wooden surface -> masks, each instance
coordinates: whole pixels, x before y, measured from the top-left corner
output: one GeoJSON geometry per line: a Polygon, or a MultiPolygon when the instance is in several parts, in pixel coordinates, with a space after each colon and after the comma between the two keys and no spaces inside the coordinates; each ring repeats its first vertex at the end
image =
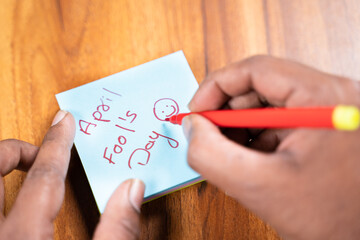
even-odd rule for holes
{"type": "MultiPolygon", "coordinates": [[[[58,93],[157,58],[178,50],[183,50],[199,83],[209,73],[226,65],[254,54],[269,54],[297,60],[329,72],[340,74],[359,79],[360,47],[360,6],[357,0],[208,0],[130,0],[126,1],[120,0],[1,0],[0,5],[1,30],[0,35],[0,139],[17,138],[39,145],[58,108],[54,95],[58,93]]],[[[211,184],[202,183],[151,202],[143,206],[141,239],[279,239],[275,231],[211,184]]],[[[55,239],[89,239],[99,217],[76,152],[74,151],[66,185],[66,194],[63,206],[55,222],[55,239]]],[[[5,177],[5,189],[6,193],[5,214],[9,211],[26,174],[16,171],[5,177]]]]}

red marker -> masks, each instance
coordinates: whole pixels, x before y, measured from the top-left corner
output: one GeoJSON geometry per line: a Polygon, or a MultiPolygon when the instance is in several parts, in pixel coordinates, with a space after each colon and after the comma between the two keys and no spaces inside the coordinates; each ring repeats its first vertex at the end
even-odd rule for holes
{"type": "Polygon", "coordinates": [[[323,107],[301,108],[270,108],[252,109],[230,110],[204,111],[205,112],[183,113],[165,119],[171,123],[181,125],[184,117],[190,114],[199,114],[208,119],[216,125],[221,127],[244,128],[294,128],[298,127],[319,128],[334,128],[340,130],[356,130],[360,124],[360,113],[358,107],[339,105],[334,107],[323,107]]]}

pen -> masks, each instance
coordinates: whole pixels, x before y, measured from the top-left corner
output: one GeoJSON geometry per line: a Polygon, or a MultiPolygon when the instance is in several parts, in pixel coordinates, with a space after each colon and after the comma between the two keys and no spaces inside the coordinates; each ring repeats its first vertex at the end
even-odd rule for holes
{"type": "Polygon", "coordinates": [[[165,119],[165,120],[174,124],[181,125],[184,117],[191,114],[198,114],[206,118],[216,125],[221,127],[242,128],[295,128],[299,127],[318,128],[331,128],[339,130],[346,130],[350,131],[358,129],[360,122],[360,113],[358,108],[354,106],[344,105],[336,105],[338,106],[327,107],[281,108],[266,108],[248,109],[226,110],[220,110],[199,112],[181,113],[165,119]]]}

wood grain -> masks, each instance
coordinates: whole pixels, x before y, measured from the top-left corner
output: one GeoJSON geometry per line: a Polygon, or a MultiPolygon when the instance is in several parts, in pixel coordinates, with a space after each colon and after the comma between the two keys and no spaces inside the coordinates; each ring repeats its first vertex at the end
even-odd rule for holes
{"type": "MultiPolygon", "coordinates": [[[[183,50],[199,83],[210,72],[254,54],[267,54],[289,58],[308,64],[325,71],[359,79],[358,65],[360,61],[360,6],[356,0],[207,0],[96,0],[28,0],[24,1],[2,0],[0,4],[1,27],[0,42],[0,105],[0,139],[18,138],[39,146],[58,108],[54,95],[61,92],[179,50],[183,50]]],[[[143,206],[141,239],[278,239],[276,232],[239,204],[208,183],[202,183],[151,202],[143,206]]],[[[64,204],[55,222],[55,239],[90,239],[99,216],[78,157],[74,150],[67,181],[64,204]]],[[[25,173],[15,171],[5,177],[5,215],[9,212],[24,179],[25,173]]]]}

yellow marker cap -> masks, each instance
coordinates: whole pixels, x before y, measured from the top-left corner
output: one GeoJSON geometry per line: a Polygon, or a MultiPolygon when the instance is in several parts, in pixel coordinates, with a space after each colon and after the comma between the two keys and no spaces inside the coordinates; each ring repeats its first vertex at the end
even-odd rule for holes
{"type": "Polygon", "coordinates": [[[358,108],[354,106],[340,105],[339,105],[334,108],[332,115],[332,120],[334,127],[335,128],[339,130],[347,130],[349,131],[358,129],[358,128],[360,124],[360,113],[358,108]]]}

